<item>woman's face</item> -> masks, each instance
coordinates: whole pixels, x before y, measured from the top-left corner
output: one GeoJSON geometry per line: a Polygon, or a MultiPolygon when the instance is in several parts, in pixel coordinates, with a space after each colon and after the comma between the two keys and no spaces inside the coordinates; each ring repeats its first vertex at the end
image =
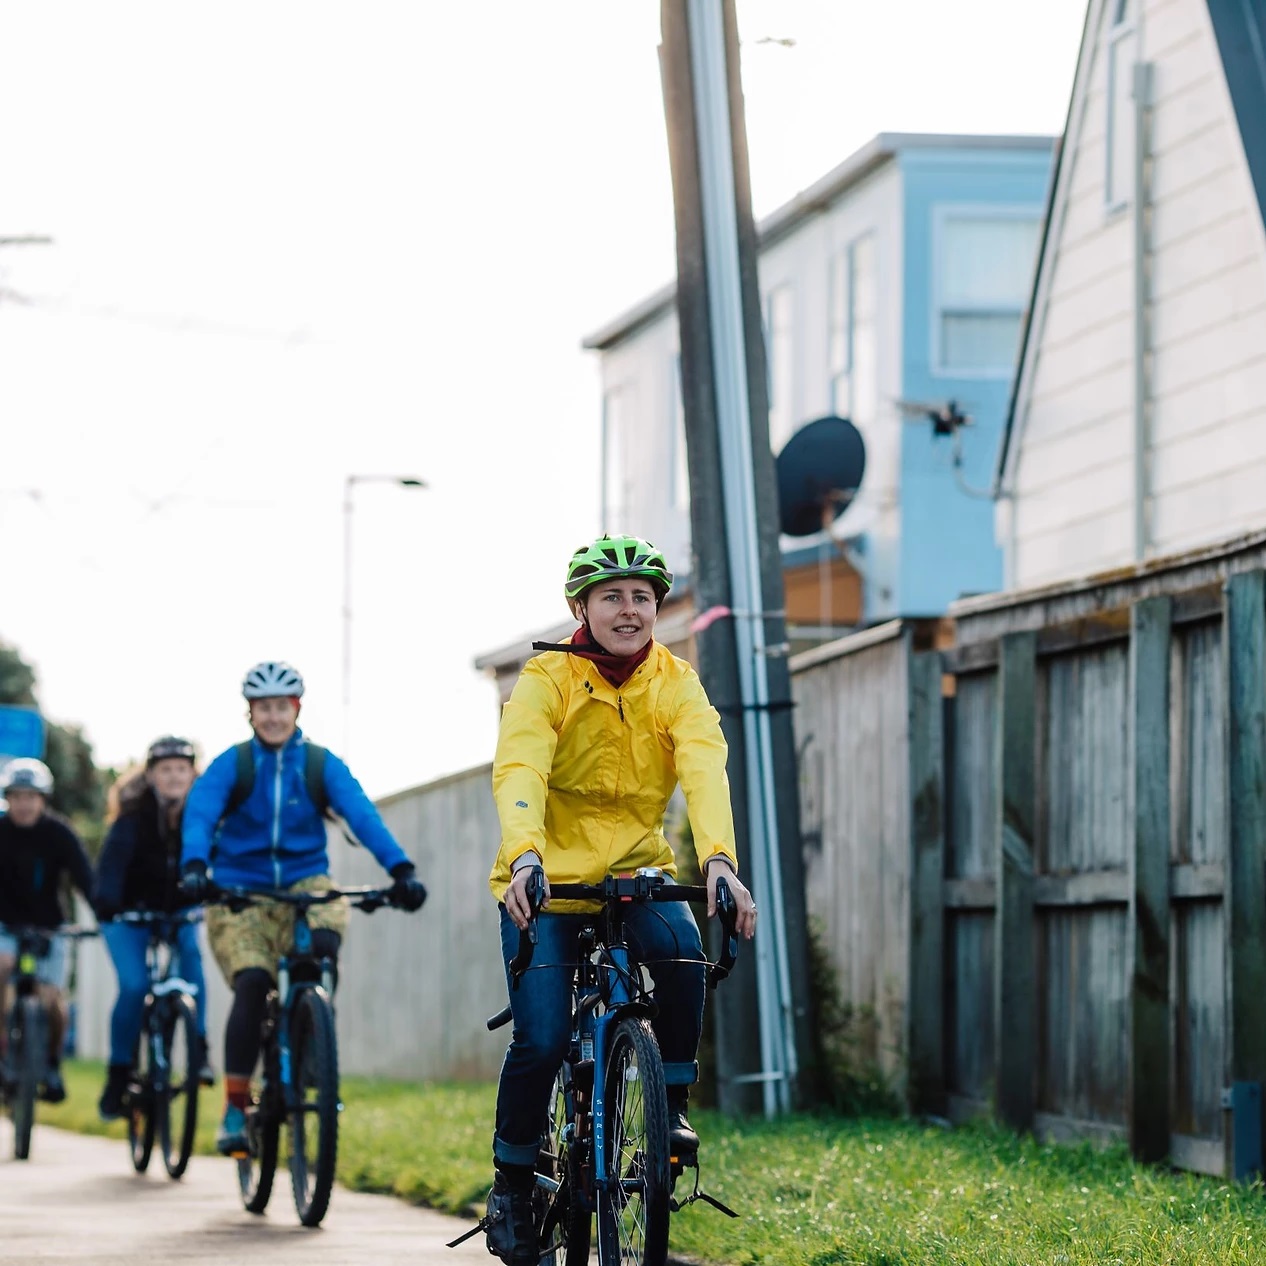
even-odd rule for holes
{"type": "Polygon", "coordinates": [[[288,741],[297,728],[298,706],[291,697],[272,697],[250,700],[249,712],[250,722],[261,742],[270,747],[280,747],[288,741]]]}
{"type": "Polygon", "coordinates": [[[651,639],[657,615],[656,594],[649,581],[638,578],[627,578],[601,583],[588,591],[577,605],[583,607],[592,637],[610,653],[623,657],[637,654],[651,639]]]}
{"type": "Polygon", "coordinates": [[[159,799],[165,803],[182,804],[195,778],[193,762],[181,757],[168,757],[156,761],[147,772],[147,778],[159,799]]]}

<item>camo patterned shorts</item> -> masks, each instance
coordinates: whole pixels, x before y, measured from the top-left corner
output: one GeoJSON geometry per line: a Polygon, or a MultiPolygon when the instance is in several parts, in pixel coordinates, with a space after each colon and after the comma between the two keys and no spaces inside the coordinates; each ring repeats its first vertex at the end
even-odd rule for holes
{"type": "MultiPolygon", "coordinates": [[[[275,977],[278,959],[293,948],[294,909],[279,902],[263,902],[236,913],[220,905],[208,907],[206,920],[209,945],[226,982],[231,986],[237,974],[249,968],[262,968],[275,977]]],[[[308,923],[313,930],[328,929],[344,935],[349,920],[350,906],[345,898],[323,905],[314,906],[309,910],[308,923]]],[[[301,880],[290,886],[290,891],[325,892],[333,886],[329,875],[318,875],[301,880]]]]}

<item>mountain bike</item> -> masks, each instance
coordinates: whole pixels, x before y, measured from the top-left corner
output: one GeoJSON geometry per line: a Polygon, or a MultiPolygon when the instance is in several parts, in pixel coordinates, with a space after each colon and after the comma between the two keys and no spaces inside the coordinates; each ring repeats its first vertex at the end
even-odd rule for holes
{"type": "Polygon", "coordinates": [[[54,936],[72,939],[97,935],[96,929],[67,925],[54,929],[9,925],[0,929],[13,937],[17,945],[15,968],[11,982],[15,998],[5,1019],[7,1049],[0,1067],[0,1097],[12,1119],[14,1131],[14,1159],[28,1160],[38,1091],[48,1071],[48,1015],[39,994],[38,961],[49,954],[54,936]]]}
{"type": "Polygon", "coordinates": [[[179,924],[200,921],[201,910],[170,912],[126,911],[116,915],[112,921],[146,927],[150,933],[145,955],[150,984],[145,1003],[126,1095],[127,1138],[132,1163],[137,1173],[146,1173],[157,1137],[167,1174],[177,1180],[185,1173],[193,1147],[196,1128],[202,1043],[198,1033],[195,986],[173,974],[173,948],[179,924]]]}
{"type": "Polygon", "coordinates": [[[390,904],[390,888],[333,888],[321,894],[281,889],[260,891],[220,887],[208,898],[236,911],[261,902],[280,902],[294,907],[295,921],[292,952],[279,958],[275,990],[270,992],[262,1032],[262,1075],[258,1090],[246,1110],[247,1153],[235,1156],[242,1201],[247,1212],[263,1214],[271,1195],[283,1123],[287,1126],[291,1182],[295,1206],[303,1226],[317,1227],[328,1210],[334,1182],[340,1102],[337,1043],[333,1003],[334,961],[315,956],[308,913],[312,907],[349,897],[354,908],[370,913],[390,904]]]}
{"type": "MultiPolygon", "coordinates": [[[[587,1266],[596,1214],[599,1266],[629,1263],[662,1266],[667,1257],[670,1213],[701,1199],[733,1217],[739,1216],[698,1187],[698,1157],[671,1154],[667,1099],[661,1055],[648,1018],[655,1008],[641,968],[657,964],[637,961],[623,933],[624,912],[631,902],[706,901],[707,887],[671,884],[659,868],[645,868],[630,876],[609,876],[600,884],[550,884],[551,899],[601,901],[603,908],[583,927],[572,995],[572,1039],[558,1076],[552,1110],[543,1124],[535,1190],[542,1262],[549,1266],[587,1266]],[[683,1199],[674,1198],[675,1184],[688,1167],[695,1170],[693,1191],[683,1199]]],[[[717,882],[717,910],[725,938],[718,962],[705,965],[710,989],[730,973],[738,954],[736,903],[723,877],[717,882]]],[[[509,966],[513,985],[531,965],[536,937],[535,918],[520,935],[518,954],[509,966]]],[[[544,884],[543,871],[535,867],[526,891],[533,910],[539,910],[544,884]]],[[[499,1028],[512,1018],[509,1006],[486,1022],[489,1029],[499,1028]]],[[[453,1244],[487,1228],[485,1221],[453,1244]]]]}

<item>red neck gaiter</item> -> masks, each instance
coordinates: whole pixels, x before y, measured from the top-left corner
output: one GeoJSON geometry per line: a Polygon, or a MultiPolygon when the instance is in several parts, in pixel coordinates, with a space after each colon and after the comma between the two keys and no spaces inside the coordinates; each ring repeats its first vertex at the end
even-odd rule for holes
{"type": "Polygon", "coordinates": [[[603,677],[611,684],[618,688],[623,686],[637,669],[648,657],[654,644],[653,636],[643,648],[634,655],[625,657],[612,654],[593,641],[586,626],[582,625],[573,633],[568,651],[594,663],[603,677]]]}

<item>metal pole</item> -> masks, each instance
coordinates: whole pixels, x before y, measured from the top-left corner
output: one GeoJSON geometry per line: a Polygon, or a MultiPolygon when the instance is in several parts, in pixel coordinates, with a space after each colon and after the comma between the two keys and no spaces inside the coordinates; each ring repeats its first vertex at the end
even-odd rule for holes
{"type": "Polygon", "coordinates": [[[1147,128],[1149,116],[1152,65],[1140,61],[1133,66],[1134,143],[1132,228],[1133,234],[1133,396],[1134,483],[1133,528],[1135,561],[1144,562],[1148,551],[1148,368],[1148,320],[1147,307],[1149,296],[1147,269],[1148,232],[1147,212],[1148,200],[1148,147],[1147,128]]]}
{"type": "Polygon", "coordinates": [[[343,507],[344,533],[343,549],[344,563],[342,621],[343,629],[342,678],[343,732],[342,750],[340,754],[345,761],[349,760],[350,738],[351,649],[352,593],[352,535],[353,489],[357,477],[349,474],[345,479],[343,507]]]}
{"type": "Polygon", "coordinates": [[[735,621],[749,773],[748,786],[754,893],[759,907],[769,914],[769,932],[756,940],[765,1115],[790,1108],[790,1083],[797,1073],[793,1015],[788,965],[768,710],[767,653],[753,480],[750,408],[738,257],[738,238],[722,8],[713,0],[689,0],[688,13],[700,160],[700,182],[714,350],[728,539],[736,609],[754,613],[752,617],[735,621]]]}

